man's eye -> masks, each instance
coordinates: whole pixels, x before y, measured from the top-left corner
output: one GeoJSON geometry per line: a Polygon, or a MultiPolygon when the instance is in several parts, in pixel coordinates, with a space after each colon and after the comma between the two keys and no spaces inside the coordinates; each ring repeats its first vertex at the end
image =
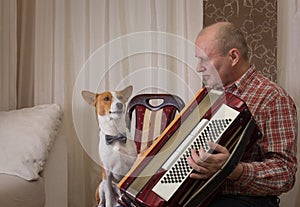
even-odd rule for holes
{"type": "Polygon", "coordinates": [[[200,57],[198,58],[200,62],[207,62],[208,60],[209,59],[202,57],[200,57]]]}
{"type": "Polygon", "coordinates": [[[110,99],[109,97],[106,97],[102,100],[107,101],[111,100],[110,99]]]}

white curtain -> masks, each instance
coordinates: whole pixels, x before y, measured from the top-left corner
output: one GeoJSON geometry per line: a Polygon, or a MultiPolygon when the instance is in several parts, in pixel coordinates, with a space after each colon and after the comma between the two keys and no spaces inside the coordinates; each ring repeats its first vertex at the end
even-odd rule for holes
{"type": "Polygon", "coordinates": [[[16,13],[16,1],[8,1],[0,0],[0,61],[0,96],[1,94],[0,103],[0,110],[4,110],[15,109],[17,105],[17,91],[16,87],[17,79],[17,63],[16,58],[17,44],[16,40],[17,38],[17,27],[16,22],[17,18],[16,13]]]}
{"type": "MultiPolygon", "coordinates": [[[[298,128],[300,131],[300,83],[299,79],[300,77],[299,73],[300,59],[300,43],[299,39],[300,33],[300,0],[296,0],[282,1],[279,0],[278,3],[278,81],[280,85],[286,89],[293,98],[296,103],[298,111],[298,128]]],[[[298,169],[297,175],[297,179],[294,188],[289,193],[285,194],[281,197],[281,206],[285,206],[296,207],[300,205],[300,170],[298,169]]],[[[300,136],[298,133],[298,147],[299,149],[300,143],[300,136]]],[[[298,149],[298,158],[298,162],[300,162],[300,150],[298,149]]]]}
{"type": "Polygon", "coordinates": [[[119,89],[129,84],[134,86],[134,94],[146,92],[165,92],[178,94],[187,102],[191,97],[201,86],[200,76],[195,72],[196,62],[194,55],[193,43],[202,26],[203,9],[202,0],[71,0],[0,0],[1,31],[0,36],[1,100],[0,105],[2,110],[6,110],[46,103],[58,103],[64,108],[64,117],[62,129],[68,140],[68,205],[73,207],[92,206],[94,202],[94,193],[100,178],[99,168],[97,164],[97,145],[98,131],[95,120],[94,110],[83,101],[80,94],[81,90],[101,91],[119,89]]]}

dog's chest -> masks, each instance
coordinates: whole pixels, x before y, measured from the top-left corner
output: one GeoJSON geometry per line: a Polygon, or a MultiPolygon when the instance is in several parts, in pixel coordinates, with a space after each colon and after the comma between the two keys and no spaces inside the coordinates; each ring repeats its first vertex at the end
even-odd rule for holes
{"type": "Polygon", "coordinates": [[[99,152],[101,160],[104,166],[104,168],[112,172],[121,173],[127,173],[127,172],[135,161],[137,155],[135,143],[132,140],[128,139],[125,144],[118,141],[114,141],[113,143],[109,144],[106,143],[105,138],[105,134],[100,132],[99,152]]]}

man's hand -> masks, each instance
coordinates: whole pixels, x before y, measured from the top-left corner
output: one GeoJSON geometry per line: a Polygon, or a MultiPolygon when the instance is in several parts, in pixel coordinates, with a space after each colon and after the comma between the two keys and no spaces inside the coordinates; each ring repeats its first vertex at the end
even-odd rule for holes
{"type": "Polygon", "coordinates": [[[230,155],[230,154],[226,148],[218,144],[211,142],[207,142],[208,146],[215,151],[215,154],[211,154],[206,152],[201,148],[198,154],[193,148],[191,152],[191,157],[187,158],[188,164],[197,172],[195,173],[191,173],[190,176],[191,178],[200,179],[205,179],[209,178],[222,167],[230,155]]]}

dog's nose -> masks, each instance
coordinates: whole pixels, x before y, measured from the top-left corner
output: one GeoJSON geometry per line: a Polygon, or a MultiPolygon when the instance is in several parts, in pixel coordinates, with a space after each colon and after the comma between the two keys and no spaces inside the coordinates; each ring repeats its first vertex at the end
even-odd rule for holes
{"type": "Polygon", "coordinates": [[[123,108],[123,104],[121,103],[117,103],[116,105],[119,110],[122,110],[123,108]]]}

